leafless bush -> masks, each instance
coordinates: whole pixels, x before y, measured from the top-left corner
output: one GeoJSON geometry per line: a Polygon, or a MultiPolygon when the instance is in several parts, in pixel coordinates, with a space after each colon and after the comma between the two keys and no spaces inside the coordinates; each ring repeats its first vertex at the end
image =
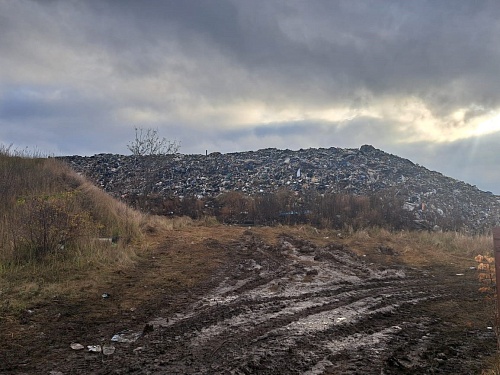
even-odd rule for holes
{"type": "Polygon", "coordinates": [[[135,128],[135,139],[130,143],[127,146],[133,155],[141,156],[148,155],[163,155],[174,154],[178,152],[180,148],[180,144],[177,140],[172,141],[160,137],[158,133],[158,129],[151,129],[135,128]]]}
{"type": "Polygon", "coordinates": [[[89,212],[79,211],[76,205],[78,191],[70,191],[62,193],[49,195],[40,195],[28,197],[21,197],[17,200],[15,212],[12,216],[13,223],[12,228],[15,259],[24,260],[41,259],[46,255],[63,249],[71,242],[80,236],[86,236],[93,232],[97,232],[89,212]]]}

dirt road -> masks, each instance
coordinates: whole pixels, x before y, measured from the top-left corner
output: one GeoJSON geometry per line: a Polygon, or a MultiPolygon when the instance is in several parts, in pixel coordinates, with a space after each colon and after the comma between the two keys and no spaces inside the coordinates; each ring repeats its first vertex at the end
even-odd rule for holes
{"type": "Polygon", "coordinates": [[[197,243],[181,245],[182,236],[173,237],[154,257],[143,263],[141,270],[128,276],[129,283],[114,288],[108,301],[99,301],[85,313],[86,301],[79,305],[55,304],[66,313],[56,321],[46,318],[55,315],[55,306],[40,306],[28,319],[33,331],[42,330],[44,319],[50,320],[44,330],[44,340],[18,341],[18,345],[33,345],[33,351],[7,346],[9,357],[0,369],[7,373],[96,374],[462,374],[479,374],[486,357],[494,352],[495,340],[481,297],[477,292],[477,282],[473,271],[458,269],[411,268],[398,262],[397,250],[380,246],[365,256],[356,253],[340,241],[326,240],[316,244],[294,235],[280,234],[271,241],[250,230],[240,230],[240,237],[230,240],[207,234],[197,243]],[[169,288],[160,283],[163,267],[182,246],[193,251],[193,258],[178,271],[185,275],[203,269],[203,263],[213,261],[211,271],[190,287],[169,288]],[[70,343],[106,346],[107,354],[70,349],[70,343]],[[155,290],[150,283],[141,290],[139,283],[156,273],[155,290]]]}

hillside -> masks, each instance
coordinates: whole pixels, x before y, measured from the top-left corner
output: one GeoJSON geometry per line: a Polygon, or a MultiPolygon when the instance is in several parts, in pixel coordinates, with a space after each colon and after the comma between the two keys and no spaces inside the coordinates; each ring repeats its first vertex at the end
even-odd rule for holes
{"type": "MultiPolygon", "coordinates": [[[[148,206],[160,207],[162,200],[191,197],[205,201],[231,191],[239,192],[252,197],[264,196],[285,190],[293,192],[296,197],[303,197],[345,194],[360,196],[376,196],[393,205],[392,211],[404,211],[411,219],[410,227],[481,232],[500,223],[500,205],[499,197],[468,184],[429,170],[410,161],[382,151],[365,144],[359,149],[344,149],[332,147],[328,149],[287,150],[269,149],[237,153],[200,155],[130,156],[103,154],[88,157],[70,156],[62,158],[73,168],[94,181],[106,191],[131,203],[141,201],[148,208],[147,199],[155,201],[148,206]]],[[[185,214],[177,207],[171,208],[167,204],[164,213],[185,214]]],[[[316,213],[318,207],[308,207],[301,203],[302,212],[316,213]]],[[[211,202],[204,205],[211,208],[211,202]]]]}

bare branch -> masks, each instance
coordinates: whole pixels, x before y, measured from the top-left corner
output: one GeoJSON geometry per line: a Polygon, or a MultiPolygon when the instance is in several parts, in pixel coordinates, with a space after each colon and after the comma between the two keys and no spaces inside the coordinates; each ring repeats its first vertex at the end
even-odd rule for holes
{"type": "Polygon", "coordinates": [[[127,148],[131,151],[133,155],[141,156],[148,155],[163,155],[174,154],[178,152],[180,148],[180,142],[167,140],[166,138],[159,138],[158,129],[154,129],[150,128],[146,129],[140,128],[135,128],[135,137],[134,141],[128,144],[127,148]]]}

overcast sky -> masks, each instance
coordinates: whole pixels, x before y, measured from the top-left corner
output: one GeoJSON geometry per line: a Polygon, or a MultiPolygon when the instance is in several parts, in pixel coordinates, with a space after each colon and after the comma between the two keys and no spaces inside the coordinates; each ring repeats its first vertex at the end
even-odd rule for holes
{"type": "Polygon", "coordinates": [[[127,144],[133,140],[135,127],[158,129],[161,136],[181,142],[181,153],[229,152],[255,150],[270,147],[294,149],[325,147],[357,148],[367,144],[500,195],[500,2],[475,0],[390,1],[386,0],[199,0],[195,1],[159,0],[49,0],[0,0],[0,143],[19,148],[30,148],[56,155],[92,155],[98,153],[128,154],[127,144]]]}

